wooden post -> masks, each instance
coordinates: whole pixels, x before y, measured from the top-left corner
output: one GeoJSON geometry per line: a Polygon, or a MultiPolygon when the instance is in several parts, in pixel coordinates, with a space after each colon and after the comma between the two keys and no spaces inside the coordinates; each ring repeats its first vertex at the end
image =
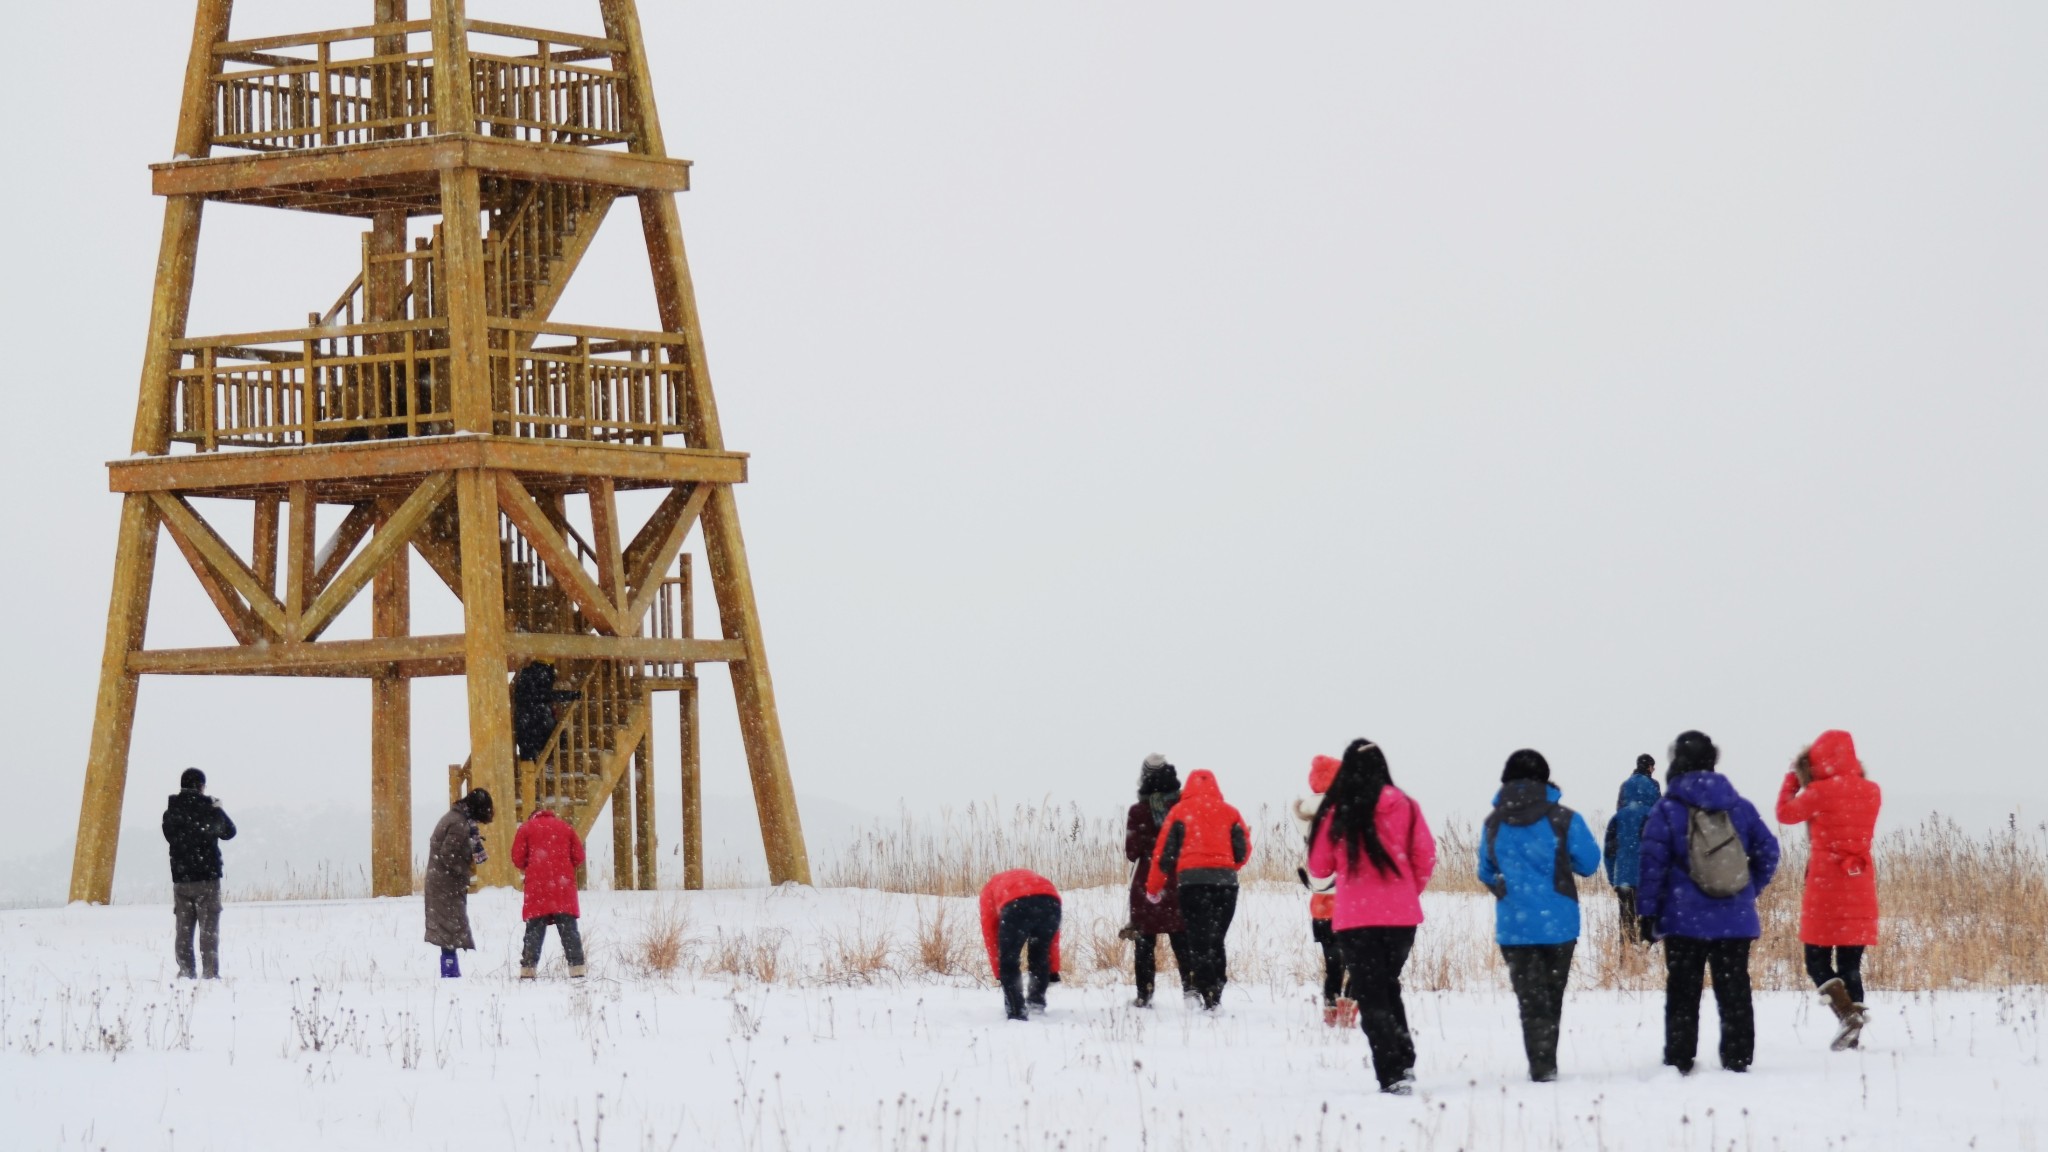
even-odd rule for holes
{"type": "MultiPolygon", "coordinates": [[[[746,656],[729,664],[771,881],[811,883],[811,875],[793,790],[753,587],[733,494],[729,485],[716,485],[700,521],[725,636],[743,643],[746,656]]],[[[665,330],[683,335],[689,383],[688,446],[695,449],[724,450],[687,257],[673,194],[649,191],[639,196],[643,229],[665,330]]],[[[624,43],[635,124],[635,150],[657,156],[666,155],[634,0],[601,0],[608,37],[624,43]]]]}
{"type": "Polygon", "coordinates": [[[157,539],[157,522],[150,498],[143,493],[124,497],[110,607],[69,894],[71,900],[102,904],[110,902],[139,679],[128,667],[128,655],[142,646],[152,588],[157,539]]]}
{"type": "MultiPolygon", "coordinates": [[[[635,749],[633,766],[636,866],[637,889],[654,891],[658,886],[658,856],[655,822],[655,796],[653,764],[653,727],[650,719],[646,732],[635,749]]],[[[652,693],[642,693],[642,707],[652,710],[653,705],[652,693]]]]}
{"type": "Polygon", "coordinates": [[[457,476],[465,633],[465,653],[473,785],[486,788],[493,797],[497,817],[484,831],[489,858],[479,871],[485,886],[512,886],[514,874],[509,858],[515,819],[515,798],[505,613],[496,483],[483,469],[464,469],[457,476]]]}
{"type": "Polygon", "coordinates": [[[491,433],[494,425],[493,402],[485,305],[480,178],[477,169],[448,170],[440,176],[443,214],[441,274],[445,285],[449,335],[452,411],[457,432],[491,433]]]}
{"type": "Polygon", "coordinates": [[[635,826],[632,813],[634,795],[630,770],[620,774],[609,801],[611,819],[614,873],[613,888],[619,891],[631,890],[636,887],[633,837],[635,826]]]}
{"type": "Polygon", "coordinates": [[[678,694],[680,728],[683,856],[685,890],[701,890],[704,886],[701,779],[701,752],[697,682],[694,674],[686,674],[678,694]]]}
{"type": "Polygon", "coordinates": [[[281,499],[274,495],[260,495],[254,500],[253,521],[252,571],[263,588],[274,595],[277,589],[278,556],[280,540],[280,521],[281,499]]]}
{"type": "MultiPolygon", "coordinates": [[[[412,892],[412,827],[410,757],[411,683],[393,666],[371,680],[371,829],[372,895],[403,896],[412,892]]],[[[410,631],[409,565],[411,552],[406,548],[386,562],[373,579],[372,632],[378,638],[407,636],[410,631]]],[[[377,532],[385,532],[391,507],[380,507],[377,532]]]]}

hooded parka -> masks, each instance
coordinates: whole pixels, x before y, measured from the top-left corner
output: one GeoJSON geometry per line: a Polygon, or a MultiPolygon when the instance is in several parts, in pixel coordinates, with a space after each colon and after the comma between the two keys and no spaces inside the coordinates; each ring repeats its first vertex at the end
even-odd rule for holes
{"type": "Polygon", "coordinates": [[[1700,939],[1756,939],[1762,934],[1755,901],[1774,876],[1780,857],[1780,845],[1751,803],[1737,793],[1728,778],[1704,768],[1672,777],[1665,797],[1652,810],[1643,828],[1637,906],[1638,914],[1656,919],[1658,934],[1700,939]],[[1706,895],[1691,878],[1689,859],[1689,814],[1692,809],[1729,813],[1749,864],[1750,884],[1734,895],[1720,899],[1706,895]]]}
{"type": "Polygon", "coordinates": [[[523,920],[555,915],[578,916],[580,911],[574,869],[585,862],[585,847],[573,828],[548,808],[541,808],[516,832],[511,849],[511,861],[524,875],[523,920]]]}
{"type": "Polygon", "coordinates": [[[1865,777],[1849,733],[1833,730],[1821,734],[1809,751],[1812,782],[1802,789],[1795,773],[1787,773],[1775,808],[1779,823],[1808,825],[1810,853],[1802,904],[1800,938],[1805,944],[1828,947],[1877,944],[1880,915],[1871,843],[1882,800],[1879,786],[1865,777]]]}
{"type": "Polygon", "coordinates": [[[1651,810],[1661,798],[1661,791],[1655,779],[1646,773],[1634,773],[1620,787],[1617,809],[1606,826],[1606,868],[1610,884],[1616,888],[1635,888],[1639,881],[1639,862],[1643,826],[1651,810]]]}
{"type": "Polygon", "coordinates": [[[1227,871],[1229,883],[1235,883],[1235,873],[1249,861],[1251,846],[1249,829],[1238,810],[1225,801],[1213,773],[1207,770],[1192,771],[1182,791],[1181,800],[1167,813],[1146,881],[1147,896],[1160,897],[1169,878],[1184,878],[1185,873],[1200,871],[1227,871]]]}

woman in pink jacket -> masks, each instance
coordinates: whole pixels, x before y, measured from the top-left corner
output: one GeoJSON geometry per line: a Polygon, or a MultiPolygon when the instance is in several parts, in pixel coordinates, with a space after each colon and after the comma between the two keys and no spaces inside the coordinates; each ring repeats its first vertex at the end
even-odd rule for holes
{"type": "Polygon", "coordinates": [[[1418,805],[1393,785],[1384,752],[1373,742],[1359,738],[1346,749],[1340,769],[1317,810],[1310,835],[1309,870],[1314,877],[1336,877],[1333,929],[1346,963],[1348,988],[1359,1007],[1360,1021],[1372,1051],[1375,1073],[1383,1092],[1404,1095],[1412,1093],[1415,1052],[1401,996],[1400,977],[1424,917],[1419,898],[1437,863],[1434,839],[1418,805]]]}

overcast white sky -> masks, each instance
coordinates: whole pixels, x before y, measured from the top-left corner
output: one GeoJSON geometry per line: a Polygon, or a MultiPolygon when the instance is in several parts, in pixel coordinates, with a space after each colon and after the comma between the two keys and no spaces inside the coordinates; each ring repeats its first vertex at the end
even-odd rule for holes
{"type": "MultiPolygon", "coordinates": [[[[1828,726],[1851,728],[1896,811],[2043,812],[2048,786],[2034,749],[2044,692],[2048,388],[2048,10],[2037,4],[1630,5],[659,2],[644,12],[671,149],[698,162],[683,208],[728,441],[755,456],[741,503],[799,792],[865,811],[1047,795],[1115,813],[1148,751],[1212,770],[1246,807],[1295,795],[1311,755],[1369,734],[1432,811],[1480,814],[1508,751],[1546,751],[1571,801],[1603,809],[1635,756],[1696,725],[1717,737],[1737,785],[1763,799],[1798,746],[1828,726]]],[[[126,452],[161,213],[144,165],[168,156],[192,4],[129,0],[15,12],[18,88],[62,96],[16,112],[0,207],[14,227],[3,298],[14,350],[3,594],[17,609],[5,679],[15,726],[0,783],[45,816],[0,853],[69,844],[83,770],[117,514],[102,462],[126,452]]],[[[367,690],[357,682],[150,680],[137,729],[130,814],[151,817],[188,762],[240,805],[367,805],[367,690]]],[[[285,327],[332,300],[353,271],[356,224],[235,208],[209,212],[194,333],[285,327]]],[[[564,320],[655,326],[636,218],[620,209],[559,313],[564,320]]],[[[465,741],[459,681],[419,691],[415,749],[421,820],[431,820],[465,741]]],[[[154,643],[226,637],[174,550],[164,549],[154,643]]],[[[368,0],[242,0],[237,36],[363,23],[368,0]]],[[[596,3],[472,0],[472,15],[596,31],[596,3]]],[[[727,703],[712,701],[711,790],[745,787],[727,703]]]]}

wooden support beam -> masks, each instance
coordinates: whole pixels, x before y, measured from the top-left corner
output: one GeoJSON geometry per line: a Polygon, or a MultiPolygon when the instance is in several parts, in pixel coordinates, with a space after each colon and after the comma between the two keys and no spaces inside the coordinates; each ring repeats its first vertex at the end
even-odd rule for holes
{"type": "Polygon", "coordinates": [[[684,886],[686,890],[701,890],[704,886],[701,750],[699,699],[695,676],[690,674],[678,691],[679,723],[679,740],[681,752],[682,834],[683,838],[684,886]]]}
{"type": "Polygon", "coordinates": [[[190,495],[280,494],[290,482],[393,481],[399,484],[431,472],[479,468],[515,471],[526,477],[542,477],[580,489],[588,476],[602,475],[631,487],[665,487],[698,482],[734,484],[747,480],[745,454],[557,440],[537,441],[510,437],[460,435],[372,441],[311,447],[186,454],[109,461],[110,491],[176,491],[190,495]]]}
{"type": "Polygon", "coordinates": [[[316,552],[311,587],[315,594],[321,592],[341,569],[361,542],[376,524],[378,517],[375,503],[367,502],[355,505],[316,552]]]}
{"type": "Polygon", "coordinates": [[[441,238],[442,262],[438,272],[445,286],[448,326],[451,409],[456,431],[483,434],[493,433],[495,420],[488,349],[483,238],[480,224],[481,198],[478,172],[470,168],[443,173],[441,180],[443,219],[441,238]]]}
{"type": "Polygon", "coordinates": [[[395,673],[404,677],[463,674],[467,644],[461,634],[202,648],[137,650],[127,655],[127,670],[140,675],[250,675],[372,677],[395,673]]]}
{"type": "MultiPolygon", "coordinates": [[[[172,402],[171,388],[172,342],[185,334],[204,205],[202,197],[178,194],[166,202],[132,445],[133,452],[159,455],[168,452],[172,402]]],[[[200,0],[197,7],[174,144],[175,156],[202,159],[209,155],[212,132],[212,49],[227,38],[234,0],[200,0]]]]}
{"type": "Polygon", "coordinates": [[[598,570],[598,583],[614,607],[627,604],[614,481],[606,477],[591,477],[587,491],[598,570]]]}
{"type": "MultiPolygon", "coordinates": [[[[633,840],[634,824],[632,808],[634,796],[630,771],[621,771],[609,795],[614,873],[613,890],[624,891],[636,888],[635,859],[633,840]]],[[[618,748],[613,755],[622,764],[630,764],[632,757],[628,748],[618,748]]]]}
{"type": "MultiPolygon", "coordinates": [[[[412,831],[410,741],[411,701],[410,680],[400,674],[396,665],[386,665],[384,673],[371,678],[371,880],[373,896],[406,896],[412,892],[412,831]]],[[[372,591],[372,631],[377,639],[405,638],[410,632],[409,565],[404,540],[412,534],[406,533],[399,542],[396,560],[378,568],[372,591]]],[[[403,526],[392,527],[396,509],[388,505],[379,510],[378,534],[397,533],[403,526]]],[[[383,3],[403,4],[403,0],[379,0],[383,3]]]]}
{"type": "Polygon", "coordinates": [[[500,510],[524,535],[563,590],[601,631],[613,636],[625,634],[616,606],[578,561],[544,511],[512,473],[496,473],[496,489],[500,510]]]}
{"type": "Polygon", "coordinates": [[[283,631],[295,636],[299,634],[298,623],[312,597],[311,582],[315,564],[315,549],[317,508],[307,482],[295,482],[287,486],[288,521],[286,528],[286,564],[285,615],[291,623],[283,631]]]}
{"type": "Polygon", "coordinates": [[[413,537],[413,547],[458,600],[462,593],[459,536],[459,514],[454,506],[444,502],[413,537]]]}
{"type": "Polygon", "coordinates": [[[153,584],[157,531],[156,511],[148,496],[132,495],[123,500],[115,568],[68,898],[102,905],[110,901],[117,852],[139,678],[128,666],[129,655],[142,646],[153,584]]]}
{"type": "Polygon", "coordinates": [[[252,612],[239,596],[222,582],[205,558],[184,534],[174,532],[171,537],[238,643],[246,645],[269,639],[270,635],[260,618],[252,612]]]}
{"type": "Polygon", "coordinates": [[[255,576],[267,592],[276,595],[281,516],[281,496],[265,495],[255,499],[253,513],[254,519],[252,553],[252,569],[255,576]]]}
{"type": "Polygon", "coordinates": [[[164,527],[187,555],[198,554],[215,576],[239,593],[253,613],[273,632],[279,635],[289,635],[291,630],[287,612],[268,591],[261,586],[254,574],[180,496],[164,493],[152,493],[146,498],[152,501],[164,527]]]}
{"type": "Polygon", "coordinates": [[[490,791],[502,815],[485,830],[488,858],[479,873],[486,886],[510,887],[516,878],[509,861],[513,819],[514,778],[509,686],[507,679],[506,629],[497,489],[486,472],[465,470],[456,477],[460,521],[466,666],[472,778],[490,791]]]}
{"type": "Polygon", "coordinates": [[[613,637],[585,634],[513,633],[508,636],[507,643],[515,665],[523,658],[537,658],[553,662],[609,659],[653,663],[726,662],[743,658],[747,649],[735,640],[689,639],[666,639],[642,637],[613,637]]]}
{"type": "Polygon", "coordinates": [[[597,186],[628,194],[657,191],[673,194],[690,190],[692,165],[689,161],[568,145],[494,139],[471,133],[152,164],[152,191],[160,196],[233,203],[252,203],[370,218],[388,210],[433,215],[442,173],[468,168],[496,178],[518,180],[548,180],[597,186]],[[366,185],[375,186],[375,193],[360,191],[366,185]]]}
{"type": "Polygon", "coordinates": [[[625,610],[625,621],[632,632],[641,629],[659,591],[663,578],[679,553],[686,538],[711,498],[713,485],[694,485],[667,527],[662,539],[652,544],[642,558],[644,566],[636,570],[631,599],[625,610]]]}
{"type": "Polygon", "coordinates": [[[641,890],[655,890],[658,886],[658,853],[655,820],[655,806],[653,728],[651,721],[652,697],[643,693],[639,706],[650,718],[639,741],[634,745],[633,764],[635,875],[636,887],[641,890]]]}
{"type": "Polygon", "coordinates": [[[336,576],[297,620],[293,634],[293,639],[305,641],[314,639],[372,578],[396,558],[402,564],[406,545],[447,493],[453,482],[451,474],[439,473],[431,476],[391,514],[386,524],[368,548],[336,576]]]}

